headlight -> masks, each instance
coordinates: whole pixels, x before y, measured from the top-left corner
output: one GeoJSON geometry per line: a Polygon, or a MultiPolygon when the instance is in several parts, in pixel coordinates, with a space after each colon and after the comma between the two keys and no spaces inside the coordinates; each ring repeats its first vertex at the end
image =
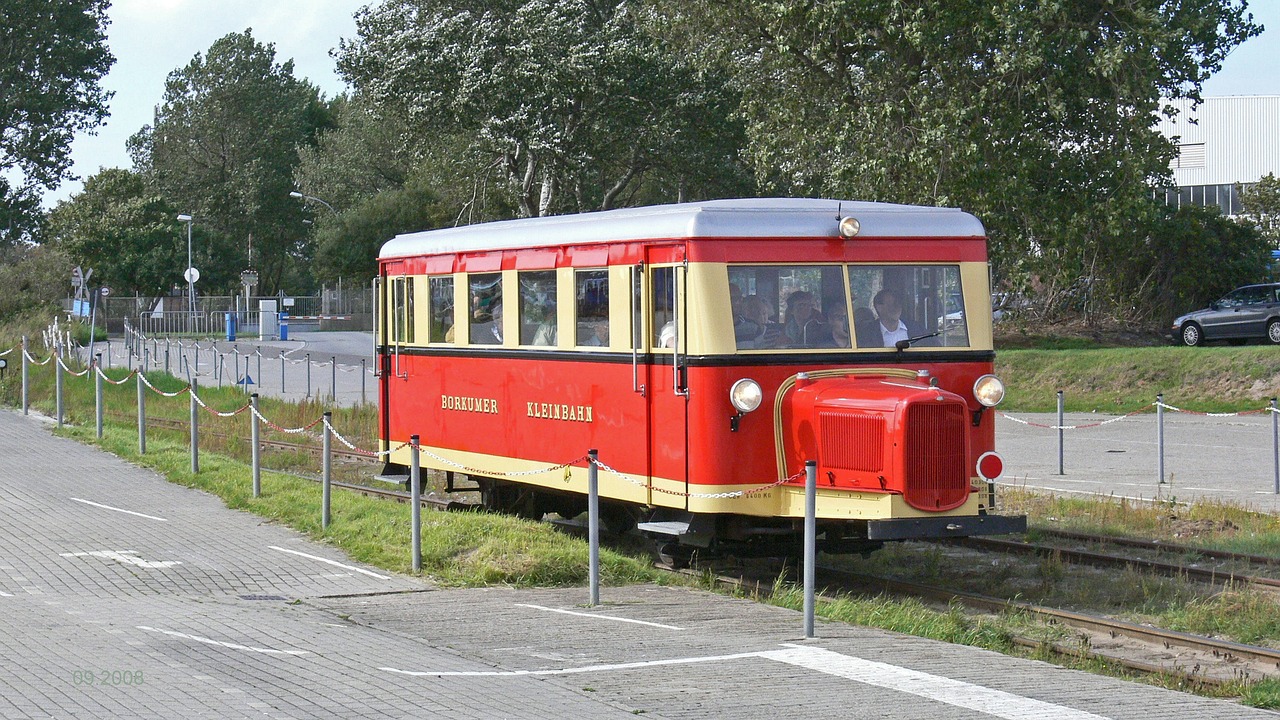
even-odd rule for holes
{"type": "Polygon", "coordinates": [[[754,380],[747,378],[743,378],[734,383],[730,390],[730,400],[733,407],[741,413],[747,413],[753,411],[759,407],[763,398],[761,386],[754,380]]]}
{"type": "Polygon", "coordinates": [[[988,407],[994,407],[1002,401],[1005,391],[1002,381],[993,375],[988,374],[980,377],[976,380],[973,389],[974,396],[981,405],[988,407]]]}

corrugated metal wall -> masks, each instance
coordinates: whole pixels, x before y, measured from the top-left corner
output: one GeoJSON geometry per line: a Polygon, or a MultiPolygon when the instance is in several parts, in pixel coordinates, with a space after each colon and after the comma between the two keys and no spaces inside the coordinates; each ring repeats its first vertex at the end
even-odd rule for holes
{"type": "Polygon", "coordinates": [[[1280,96],[1228,96],[1224,97],[1207,97],[1193,113],[1187,100],[1173,103],[1182,112],[1172,121],[1162,118],[1156,126],[1166,135],[1178,138],[1183,151],[1172,166],[1176,183],[1179,187],[1253,182],[1269,173],[1280,175],[1280,96]]]}

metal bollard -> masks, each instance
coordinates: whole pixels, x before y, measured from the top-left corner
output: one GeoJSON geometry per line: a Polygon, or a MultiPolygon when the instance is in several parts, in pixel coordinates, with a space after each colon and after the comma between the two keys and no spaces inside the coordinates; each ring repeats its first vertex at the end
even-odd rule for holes
{"type": "Polygon", "coordinates": [[[164,368],[166,374],[170,374],[170,348],[169,341],[170,340],[166,339],[166,345],[164,355],[164,368]]]}
{"type": "Polygon", "coordinates": [[[261,350],[257,349],[255,353],[257,357],[257,383],[260,387],[264,381],[262,374],[262,357],[261,350]]]}
{"type": "Polygon", "coordinates": [[[62,428],[64,424],[63,380],[63,368],[61,356],[55,351],[54,357],[55,375],[55,395],[56,417],[56,424],[58,428],[62,428]]]}
{"type": "Polygon", "coordinates": [[[421,476],[419,435],[415,434],[410,436],[411,461],[410,474],[411,496],[411,530],[412,560],[413,570],[418,573],[422,568],[421,545],[421,476]]]}
{"type": "Polygon", "coordinates": [[[1163,393],[1157,395],[1157,435],[1158,457],[1158,484],[1165,484],[1164,429],[1164,412],[1163,393]]]}
{"type": "Polygon", "coordinates": [[[322,438],[323,457],[322,472],[322,528],[327,529],[330,523],[332,462],[332,431],[331,427],[332,411],[324,411],[323,416],[324,431],[322,438]]]}
{"type": "Polygon", "coordinates": [[[96,438],[100,441],[103,437],[103,421],[104,417],[102,376],[101,365],[102,354],[98,353],[92,369],[95,381],[95,418],[96,438]]]}
{"type": "Polygon", "coordinates": [[[199,473],[199,422],[197,396],[198,390],[197,382],[192,379],[189,389],[189,414],[190,420],[189,424],[190,464],[190,470],[193,475],[199,473]]]}
{"type": "Polygon", "coordinates": [[[281,395],[284,396],[285,390],[285,356],[283,350],[279,356],[280,362],[281,395]]]}
{"type": "Polygon", "coordinates": [[[259,394],[255,393],[250,396],[251,412],[251,443],[252,489],[253,497],[257,498],[261,496],[260,426],[259,409],[259,394]]]}
{"type": "Polygon", "coordinates": [[[808,460],[805,464],[806,479],[805,483],[806,499],[806,510],[804,532],[804,630],[806,640],[815,637],[814,621],[815,603],[816,555],[816,461],[808,460]]]}
{"type": "Polygon", "coordinates": [[[337,390],[336,385],[336,356],[331,357],[331,398],[335,403],[337,390]]]}
{"type": "Polygon", "coordinates": [[[1270,400],[1270,409],[1271,415],[1273,440],[1274,494],[1280,494],[1280,415],[1277,408],[1277,398],[1273,397],[1270,400]]]}
{"type": "Polygon", "coordinates": [[[598,478],[598,449],[589,449],[588,454],[588,521],[590,605],[595,606],[600,604],[599,531],[600,518],[599,507],[598,478]]]}
{"type": "Polygon", "coordinates": [[[361,358],[361,404],[367,404],[366,386],[367,370],[365,358],[361,358]]]}
{"type": "Polygon", "coordinates": [[[146,427],[144,378],[143,371],[139,371],[136,376],[137,396],[137,414],[138,442],[139,454],[145,454],[146,450],[146,427]]]}
{"type": "Polygon", "coordinates": [[[199,367],[200,349],[198,341],[193,341],[194,371],[197,375],[199,372],[199,367]]]}
{"type": "Polygon", "coordinates": [[[1065,475],[1064,468],[1064,429],[1065,425],[1064,416],[1064,391],[1057,391],[1058,445],[1058,475],[1065,475]]]}
{"type": "Polygon", "coordinates": [[[233,346],[233,370],[231,374],[231,382],[234,384],[241,384],[247,391],[247,383],[242,383],[237,378],[240,370],[239,363],[240,353],[239,355],[238,346],[233,346]]]}
{"type": "Polygon", "coordinates": [[[306,355],[306,398],[310,399],[311,395],[311,357],[308,352],[306,355]]]}
{"type": "Polygon", "coordinates": [[[24,416],[29,414],[29,372],[28,341],[27,336],[22,335],[22,360],[21,397],[22,411],[24,416]]]}

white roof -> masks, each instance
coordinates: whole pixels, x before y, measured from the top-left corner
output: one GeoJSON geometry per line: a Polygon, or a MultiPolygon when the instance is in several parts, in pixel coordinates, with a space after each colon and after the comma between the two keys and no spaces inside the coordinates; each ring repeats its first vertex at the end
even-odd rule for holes
{"type": "Polygon", "coordinates": [[[759,238],[814,237],[838,237],[838,217],[851,216],[860,221],[859,237],[984,237],[985,231],[979,219],[958,209],[841,200],[792,198],[750,198],[652,206],[494,222],[398,235],[383,245],[379,258],[389,258],[515,248],[554,247],[630,240],[708,237],[759,238]]]}

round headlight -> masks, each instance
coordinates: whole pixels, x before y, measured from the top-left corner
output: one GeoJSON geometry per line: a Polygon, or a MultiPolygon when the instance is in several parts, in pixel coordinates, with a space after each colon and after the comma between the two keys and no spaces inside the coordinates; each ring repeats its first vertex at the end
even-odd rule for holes
{"type": "Polygon", "coordinates": [[[993,375],[988,374],[980,377],[976,380],[973,389],[974,396],[981,405],[988,407],[994,407],[1002,401],[1005,394],[1005,388],[1002,382],[993,375]]]}
{"type": "Polygon", "coordinates": [[[730,400],[733,407],[743,414],[756,410],[760,405],[763,399],[763,393],[760,384],[750,378],[743,378],[734,383],[730,390],[730,400]]]}

